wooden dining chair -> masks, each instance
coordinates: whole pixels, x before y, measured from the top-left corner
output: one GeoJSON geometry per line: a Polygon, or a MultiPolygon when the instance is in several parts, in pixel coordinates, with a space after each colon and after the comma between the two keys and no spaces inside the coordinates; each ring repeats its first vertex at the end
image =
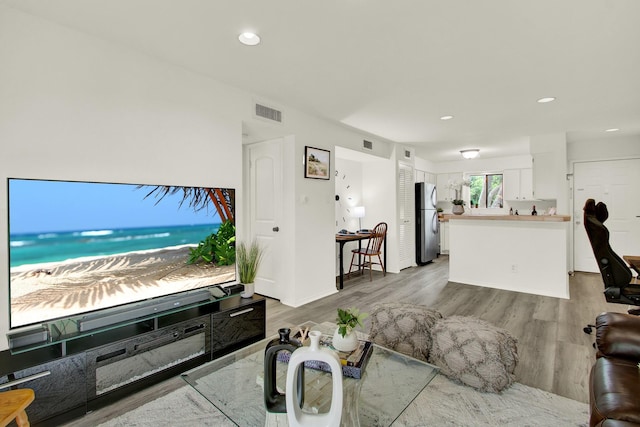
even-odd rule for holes
{"type": "Polygon", "coordinates": [[[4,392],[0,392],[0,427],[5,427],[15,419],[16,423],[19,427],[30,426],[29,420],[25,410],[35,398],[34,390],[26,388],[24,389],[17,389],[4,392]]]}
{"type": "Polygon", "coordinates": [[[371,233],[371,235],[366,248],[352,249],[352,257],[349,272],[347,276],[349,279],[356,256],[358,256],[358,261],[356,264],[364,275],[364,268],[368,266],[370,271],[370,281],[372,281],[372,265],[377,264],[381,266],[384,276],[386,276],[386,267],[383,262],[381,257],[382,247],[387,231],[387,223],[381,222],[375,226],[371,233]],[[364,257],[364,259],[360,265],[360,257],[364,257]],[[374,257],[377,257],[378,262],[373,261],[374,257]]]}

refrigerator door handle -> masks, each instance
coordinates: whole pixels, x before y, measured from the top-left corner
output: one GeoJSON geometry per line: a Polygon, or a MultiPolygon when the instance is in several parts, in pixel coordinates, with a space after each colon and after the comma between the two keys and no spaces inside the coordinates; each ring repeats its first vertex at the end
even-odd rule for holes
{"type": "Polygon", "coordinates": [[[435,234],[439,233],[439,224],[437,212],[435,212],[432,218],[432,232],[435,234]]]}
{"type": "Polygon", "coordinates": [[[437,194],[436,187],[434,186],[432,187],[431,196],[430,194],[432,206],[435,210],[437,203],[437,194]]]}

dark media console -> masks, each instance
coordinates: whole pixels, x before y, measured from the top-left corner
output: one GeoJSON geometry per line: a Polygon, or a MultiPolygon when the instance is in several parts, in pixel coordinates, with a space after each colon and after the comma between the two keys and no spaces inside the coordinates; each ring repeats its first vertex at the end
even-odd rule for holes
{"type": "MultiPolygon", "coordinates": [[[[264,338],[265,334],[266,300],[256,295],[246,300],[235,294],[218,299],[195,303],[191,306],[159,312],[118,324],[100,325],[88,332],[84,330],[48,343],[20,349],[15,343],[11,350],[0,352],[0,387],[11,383],[13,388],[33,388],[37,398],[28,408],[29,420],[36,425],[56,425],[113,402],[123,397],[264,338]]],[[[24,343],[31,344],[28,338],[24,343]]]]}

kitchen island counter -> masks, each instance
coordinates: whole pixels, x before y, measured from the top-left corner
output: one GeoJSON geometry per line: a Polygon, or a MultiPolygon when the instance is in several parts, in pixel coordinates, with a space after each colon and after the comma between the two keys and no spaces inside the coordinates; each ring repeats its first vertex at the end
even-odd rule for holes
{"type": "Polygon", "coordinates": [[[547,216],[515,216],[449,215],[449,224],[449,280],[454,282],[561,298],[569,298],[568,241],[569,237],[570,217],[561,215],[547,216]]]}

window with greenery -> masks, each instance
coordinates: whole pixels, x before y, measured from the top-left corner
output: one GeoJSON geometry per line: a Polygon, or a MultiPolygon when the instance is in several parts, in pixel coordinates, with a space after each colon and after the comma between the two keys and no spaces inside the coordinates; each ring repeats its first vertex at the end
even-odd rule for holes
{"type": "Polygon", "coordinates": [[[482,175],[473,175],[469,176],[470,186],[470,204],[479,208],[503,208],[503,174],[484,174],[482,175]]]}

